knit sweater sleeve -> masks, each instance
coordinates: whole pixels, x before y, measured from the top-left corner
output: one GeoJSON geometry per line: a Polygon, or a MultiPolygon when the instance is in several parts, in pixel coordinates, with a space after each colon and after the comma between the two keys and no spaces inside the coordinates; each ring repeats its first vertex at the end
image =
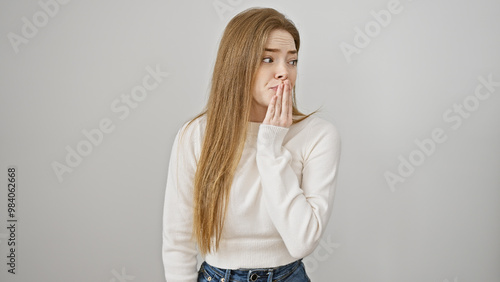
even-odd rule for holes
{"type": "Polygon", "coordinates": [[[257,142],[257,164],[262,184],[264,204],[275,227],[281,236],[291,256],[297,258],[302,258],[313,252],[320,240],[330,217],[335,189],[340,152],[340,139],[338,133],[333,125],[327,121],[317,122],[313,121],[304,128],[307,134],[302,134],[304,150],[301,152],[303,156],[302,179],[301,184],[290,164],[292,160],[292,154],[282,145],[289,128],[260,124],[257,142]]]}
{"type": "Polygon", "coordinates": [[[170,159],[165,193],[163,221],[163,240],[162,255],[166,280],[169,282],[193,282],[197,281],[197,256],[196,244],[191,238],[193,219],[192,203],[193,181],[196,168],[196,156],[195,152],[197,139],[192,137],[192,126],[190,126],[181,140],[182,131],[185,127],[177,133],[172,149],[170,159]]]}

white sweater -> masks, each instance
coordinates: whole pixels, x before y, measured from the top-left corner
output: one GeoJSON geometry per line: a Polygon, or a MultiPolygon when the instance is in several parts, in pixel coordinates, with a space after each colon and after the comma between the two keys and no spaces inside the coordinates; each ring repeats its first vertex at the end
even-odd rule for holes
{"type": "MultiPolygon", "coordinates": [[[[288,128],[249,122],[247,138],[242,156],[236,171],[230,193],[230,198],[219,250],[214,254],[208,254],[204,258],[208,264],[226,269],[274,267],[284,265],[309,255],[317,246],[325,229],[331,214],[340,153],[340,139],[337,130],[330,122],[314,116],[310,117],[288,128]]],[[[202,140],[207,118],[203,116],[191,124],[180,141],[180,134],[187,124],[181,128],[176,137],[172,149],[166,186],[163,223],[163,260],[167,282],[193,282],[197,281],[197,252],[196,244],[191,238],[193,215],[193,181],[196,169],[196,164],[200,157],[202,140]]]]}

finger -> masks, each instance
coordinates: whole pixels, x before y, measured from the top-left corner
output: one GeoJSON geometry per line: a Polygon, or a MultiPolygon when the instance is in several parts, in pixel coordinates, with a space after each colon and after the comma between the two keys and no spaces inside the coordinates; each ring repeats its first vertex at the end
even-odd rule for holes
{"type": "Polygon", "coordinates": [[[270,124],[270,121],[274,118],[275,106],[276,101],[277,97],[275,94],[273,97],[272,97],[267,109],[266,115],[263,122],[265,124],[270,124]]]}
{"type": "Polygon", "coordinates": [[[289,97],[288,102],[289,100],[288,115],[291,120],[293,117],[293,90],[290,82],[289,85],[289,97]]]}
{"type": "Polygon", "coordinates": [[[283,91],[284,86],[285,85],[281,84],[280,85],[278,88],[276,96],[277,96],[274,116],[275,118],[279,118],[281,114],[282,105],[282,101],[283,91]]]}
{"type": "Polygon", "coordinates": [[[282,100],[283,101],[282,106],[282,115],[285,120],[287,120],[289,116],[290,98],[290,88],[289,81],[287,81],[285,85],[284,92],[282,100]]]}

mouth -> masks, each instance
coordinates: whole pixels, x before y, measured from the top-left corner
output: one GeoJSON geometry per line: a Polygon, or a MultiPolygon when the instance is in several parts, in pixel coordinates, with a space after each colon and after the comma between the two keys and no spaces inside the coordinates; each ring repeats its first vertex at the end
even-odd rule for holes
{"type": "Polygon", "coordinates": [[[276,91],[277,91],[279,85],[277,85],[275,86],[268,89],[270,89],[276,91]]]}

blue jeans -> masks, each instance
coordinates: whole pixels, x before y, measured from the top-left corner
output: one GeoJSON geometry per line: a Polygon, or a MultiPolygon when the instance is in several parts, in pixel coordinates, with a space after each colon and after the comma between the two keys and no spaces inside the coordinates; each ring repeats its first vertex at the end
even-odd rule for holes
{"type": "Polygon", "coordinates": [[[235,270],[218,268],[210,265],[204,261],[200,267],[198,274],[198,282],[245,282],[310,282],[310,280],[306,273],[302,259],[296,261],[286,265],[272,268],[242,269],[242,268],[235,270]]]}

